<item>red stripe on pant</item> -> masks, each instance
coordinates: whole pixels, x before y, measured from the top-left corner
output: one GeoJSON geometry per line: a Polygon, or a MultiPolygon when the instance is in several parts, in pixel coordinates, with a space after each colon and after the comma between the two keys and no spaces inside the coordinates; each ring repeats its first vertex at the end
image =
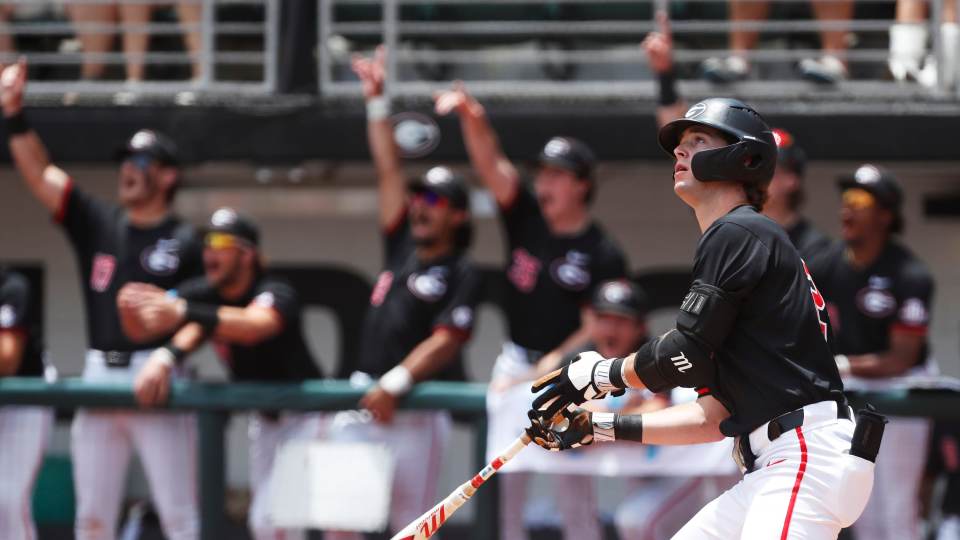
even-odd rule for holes
{"type": "Polygon", "coordinates": [[[790,523],[798,494],[807,465],[807,448],[802,431],[802,427],[797,427],[795,430],[799,441],[801,453],[801,460],[785,518],[781,536],[781,540],[785,540],[788,538],[790,523]]]}

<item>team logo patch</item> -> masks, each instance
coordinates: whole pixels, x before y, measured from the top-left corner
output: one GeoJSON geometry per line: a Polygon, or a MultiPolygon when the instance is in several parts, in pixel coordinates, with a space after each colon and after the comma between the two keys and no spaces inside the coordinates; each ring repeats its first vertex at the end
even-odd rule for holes
{"type": "Polygon", "coordinates": [[[14,327],[16,320],[16,314],[12,305],[4,305],[0,307],[0,328],[7,329],[14,327]]]}
{"type": "Polygon", "coordinates": [[[857,304],[862,313],[875,318],[883,318],[892,314],[896,310],[897,304],[895,298],[888,290],[866,288],[859,291],[856,296],[857,304]]]}
{"type": "Polygon", "coordinates": [[[419,274],[415,273],[410,275],[407,281],[408,288],[413,295],[422,300],[429,302],[433,302],[438,300],[447,292],[447,284],[440,268],[432,268],[425,273],[419,274]]]}
{"type": "Polygon", "coordinates": [[[867,164],[868,165],[863,165],[856,170],[854,174],[855,181],[860,184],[872,184],[877,182],[881,179],[881,174],[879,170],[876,166],[867,164]]]}
{"type": "Polygon", "coordinates": [[[685,118],[689,119],[693,119],[698,117],[705,112],[707,107],[705,103],[701,102],[692,106],[685,114],[685,118]]]}
{"type": "Polygon", "coordinates": [[[219,208],[211,217],[211,224],[216,227],[222,227],[232,225],[236,223],[238,219],[237,213],[231,208],[219,208]]]}
{"type": "Polygon", "coordinates": [[[451,315],[453,324],[457,327],[463,329],[469,328],[473,321],[473,309],[468,306],[459,306],[453,310],[451,315]]]}
{"type": "Polygon", "coordinates": [[[251,304],[261,307],[268,308],[273,308],[276,302],[275,295],[271,292],[263,292],[256,296],[251,302],[251,304]]]}
{"type": "Polygon", "coordinates": [[[394,126],[394,139],[402,156],[406,158],[419,158],[427,155],[437,148],[440,142],[440,131],[436,122],[431,118],[422,114],[410,112],[396,114],[392,119],[394,126]]]}
{"type": "Polygon", "coordinates": [[[586,288],[590,284],[591,278],[590,272],[586,267],[589,262],[589,256],[583,253],[571,250],[564,258],[554,261],[551,265],[551,274],[555,281],[564,288],[575,291],[580,291],[586,288]]]}
{"type": "Polygon", "coordinates": [[[569,153],[570,147],[570,143],[564,138],[557,137],[550,140],[544,148],[543,152],[546,156],[553,157],[562,157],[569,153]]]}
{"type": "Polygon", "coordinates": [[[906,324],[919,326],[927,324],[928,320],[928,312],[923,301],[917,298],[910,298],[903,302],[899,315],[900,319],[906,324]]]}
{"type": "Polygon", "coordinates": [[[108,289],[113,279],[117,264],[116,259],[113,255],[98,253],[93,256],[91,271],[90,284],[91,289],[97,292],[103,292],[108,289]]]}
{"type": "Polygon", "coordinates": [[[168,276],[174,274],[179,268],[180,263],[179,248],[179,241],[175,239],[161,239],[155,245],[146,247],[140,257],[141,264],[146,271],[152,274],[160,276],[168,276]]]}
{"type": "Polygon", "coordinates": [[[394,276],[392,272],[388,271],[384,271],[379,276],[371,294],[370,302],[372,306],[376,307],[382,304],[392,284],[394,276]]]}
{"type": "Polygon", "coordinates": [[[524,293],[530,293],[535,288],[541,267],[541,262],[523,248],[516,248],[512,254],[512,262],[507,271],[507,276],[510,282],[520,291],[524,293]]]}

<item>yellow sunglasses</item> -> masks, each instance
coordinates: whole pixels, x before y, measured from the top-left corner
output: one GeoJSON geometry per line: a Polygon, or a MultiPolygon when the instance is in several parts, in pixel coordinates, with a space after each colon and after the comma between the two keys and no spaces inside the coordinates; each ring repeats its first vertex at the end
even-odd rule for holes
{"type": "Polygon", "coordinates": [[[218,232],[212,232],[205,235],[205,245],[213,249],[225,249],[235,247],[248,247],[249,243],[242,239],[231,234],[218,232]]]}
{"type": "Polygon", "coordinates": [[[859,210],[873,207],[878,203],[874,195],[863,189],[853,188],[844,191],[842,194],[842,204],[855,210],[859,210]]]}

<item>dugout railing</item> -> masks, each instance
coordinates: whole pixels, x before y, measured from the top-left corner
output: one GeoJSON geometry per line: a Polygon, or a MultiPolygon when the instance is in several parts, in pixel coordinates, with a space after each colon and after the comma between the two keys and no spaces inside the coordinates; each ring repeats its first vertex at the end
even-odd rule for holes
{"type": "MultiPolygon", "coordinates": [[[[230,414],[251,410],[296,410],[331,411],[355,408],[364,391],[340,380],[317,380],[294,384],[221,383],[178,382],[173,384],[166,409],[196,411],[198,427],[198,480],[201,515],[201,539],[212,540],[225,538],[225,465],[226,461],[225,430],[230,414]]],[[[129,386],[86,383],[77,379],[67,379],[51,383],[36,378],[2,378],[0,382],[0,405],[39,405],[64,409],[91,408],[136,409],[137,405],[129,386]]],[[[474,429],[474,458],[476,470],[483,466],[486,443],[486,385],[477,383],[430,382],[417,385],[401,403],[403,409],[443,409],[470,419],[474,429]]],[[[850,392],[851,401],[857,406],[869,402],[885,414],[955,421],[960,420],[960,393],[949,390],[932,389],[879,392],[850,392]]],[[[497,539],[496,483],[482,488],[470,504],[475,506],[473,536],[477,540],[497,539]]],[[[466,478],[475,471],[463,471],[466,478]]]]}

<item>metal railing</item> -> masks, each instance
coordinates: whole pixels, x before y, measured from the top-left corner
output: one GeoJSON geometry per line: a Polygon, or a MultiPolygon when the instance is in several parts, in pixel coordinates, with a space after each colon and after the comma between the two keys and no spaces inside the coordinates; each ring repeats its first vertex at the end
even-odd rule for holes
{"type": "MultiPolygon", "coordinates": [[[[167,409],[196,411],[198,425],[198,467],[201,515],[201,537],[205,540],[225,538],[225,456],[224,433],[228,418],[234,412],[249,410],[294,410],[331,411],[355,408],[364,391],[344,381],[319,380],[293,384],[219,383],[173,383],[167,409]]],[[[90,384],[72,378],[51,383],[34,378],[0,378],[0,405],[37,405],[71,409],[80,408],[106,408],[137,409],[136,403],[129,386],[90,384]]],[[[486,385],[473,383],[430,382],[417,385],[399,404],[404,409],[442,409],[472,417],[475,435],[474,456],[478,470],[484,463],[486,440],[486,385]]],[[[884,392],[851,392],[847,395],[856,406],[868,402],[886,414],[954,421],[960,420],[960,392],[939,390],[903,390],[884,392]]],[[[497,539],[496,483],[492,482],[480,491],[471,503],[476,509],[472,530],[476,539],[497,539]]]]}
{"type": "MultiPolygon", "coordinates": [[[[324,97],[359,96],[359,86],[349,69],[349,52],[368,52],[375,43],[385,43],[393,53],[389,58],[388,91],[395,96],[424,98],[456,79],[464,80],[475,94],[505,97],[531,96],[636,98],[656,95],[644,55],[637,45],[647,33],[655,29],[652,13],[669,5],[664,0],[319,0],[319,84],[324,97]],[[631,7],[635,12],[626,16],[604,16],[604,8],[631,7]],[[597,18],[574,15],[595,10],[597,18]],[[455,11],[474,9],[472,14],[457,16],[455,11]],[[515,9],[501,16],[500,8],[515,9]],[[564,8],[581,9],[564,15],[564,8]],[[486,17],[477,8],[490,8],[486,17]],[[638,6],[647,8],[643,19],[638,6]],[[527,9],[520,17],[516,10],[527,9]]],[[[850,63],[865,66],[870,73],[886,73],[887,35],[893,19],[863,19],[823,21],[812,19],[732,21],[721,14],[728,0],[694,0],[683,5],[697,4],[715,9],[711,18],[695,12],[673,18],[672,30],[677,40],[675,58],[682,74],[694,73],[701,60],[729,54],[726,35],[732,30],[759,30],[776,42],[774,47],[761,46],[746,53],[751,63],[765,70],[761,78],[725,86],[726,91],[749,97],[778,97],[795,98],[828,93],[839,98],[902,98],[907,97],[952,98],[941,77],[939,88],[929,89],[913,83],[898,83],[877,75],[843,81],[835,86],[820,86],[802,81],[789,72],[789,63],[821,55],[820,49],[787,47],[782,35],[812,35],[811,44],[819,43],[818,30],[845,29],[859,40],[870,37],[866,46],[851,47],[844,56],[850,63]]],[[[937,57],[938,71],[943,72],[939,34],[942,3],[960,0],[930,0],[931,53],[937,57]]],[[[693,95],[715,93],[717,86],[687,79],[684,89],[693,95]]],[[[859,0],[859,4],[893,4],[896,0],[859,0]]],[[[810,0],[773,0],[779,4],[808,4],[810,0]]]]}
{"type": "Polygon", "coordinates": [[[174,94],[185,91],[206,93],[257,94],[273,93],[277,86],[280,0],[190,0],[186,2],[201,6],[200,20],[140,24],[117,22],[79,22],[70,20],[66,10],[85,6],[123,4],[151,5],[164,4],[153,0],[73,0],[55,3],[32,0],[4,0],[16,10],[19,6],[29,6],[35,10],[41,5],[48,5],[39,15],[26,20],[16,18],[0,26],[0,33],[32,46],[8,52],[0,52],[0,62],[11,63],[22,54],[32,66],[43,70],[43,77],[30,83],[30,94],[110,94],[121,93],[154,94],[174,94]],[[168,80],[149,78],[134,83],[121,80],[84,80],[80,78],[80,68],[85,62],[122,67],[130,60],[135,60],[147,67],[198,66],[199,76],[168,80]],[[148,50],[144,55],[133,55],[122,52],[120,37],[126,32],[145,33],[151,36],[184,36],[191,33],[199,34],[200,42],[197,51],[189,51],[185,44],[181,50],[148,50]],[[80,35],[108,34],[117,37],[110,52],[83,51],[80,35]],[[247,20],[223,20],[218,14],[223,8],[246,6],[257,12],[247,20]],[[226,47],[221,42],[242,40],[242,46],[226,47]]]}

